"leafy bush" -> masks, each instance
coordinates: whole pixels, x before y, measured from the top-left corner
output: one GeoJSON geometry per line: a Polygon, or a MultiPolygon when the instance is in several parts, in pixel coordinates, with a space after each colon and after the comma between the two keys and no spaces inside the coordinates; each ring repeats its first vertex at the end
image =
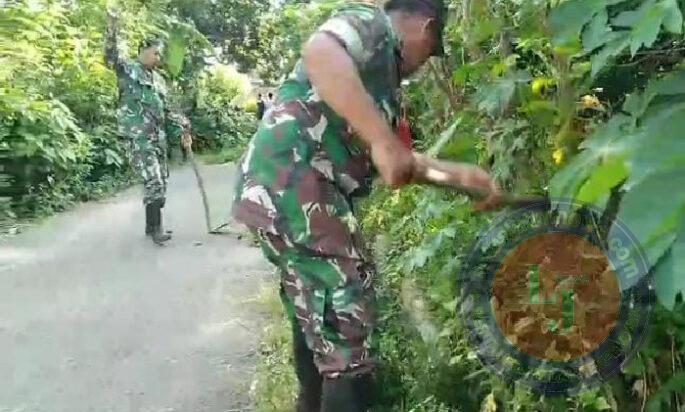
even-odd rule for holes
{"type": "Polygon", "coordinates": [[[256,129],[257,120],[255,115],[246,111],[242,107],[249,99],[251,89],[249,79],[228,66],[216,65],[207,70],[199,79],[196,105],[194,110],[191,114],[191,119],[196,140],[195,146],[199,149],[218,151],[230,155],[222,157],[222,161],[234,160],[242,151],[256,129]]]}
{"type": "Polygon", "coordinates": [[[290,4],[286,3],[282,6],[262,15],[257,26],[258,36],[258,44],[253,53],[257,55],[256,71],[262,79],[271,82],[278,80],[291,70],[299,57],[301,47],[311,33],[341,4],[341,0],[322,0],[313,2],[295,2],[290,4]]]}
{"type": "Polygon", "coordinates": [[[30,9],[19,4],[0,9],[0,18],[5,22],[0,33],[0,46],[4,56],[0,80],[6,87],[0,89],[0,138],[3,148],[3,169],[11,181],[4,193],[12,198],[13,212],[20,215],[30,215],[58,210],[75,200],[87,197],[88,183],[96,181],[104,174],[116,175],[122,172],[121,145],[112,135],[116,92],[114,77],[102,66],[99,39],[92,29],[75,21],[78,14],[55,3],[44,8],[30,9]]]}

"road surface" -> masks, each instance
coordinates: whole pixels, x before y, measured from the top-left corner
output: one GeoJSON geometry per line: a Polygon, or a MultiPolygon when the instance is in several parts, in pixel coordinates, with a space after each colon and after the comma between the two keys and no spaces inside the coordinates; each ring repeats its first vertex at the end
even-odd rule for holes
{"type": "MultiPolygon", "coordinates": [[[[105,201],[84,204],[0,244],[0,412],[220,412],[249,410],[248,391],[256,357],[255,350],[263,323],[256,297],[270,276],[270,270],[257,249],[231,235],[215,236],[206,234],[201,201],[191,168],[186,167],[172,171],[164,224],[175,231],[173,240],[164,248],[157,247],[144,237],[144,217],[140,186],[105,201]]],[[[228,216],[230,194],[234,179],[233,166],[202,167],[213,213],[213,221],[218,224],[228,216]]]]}

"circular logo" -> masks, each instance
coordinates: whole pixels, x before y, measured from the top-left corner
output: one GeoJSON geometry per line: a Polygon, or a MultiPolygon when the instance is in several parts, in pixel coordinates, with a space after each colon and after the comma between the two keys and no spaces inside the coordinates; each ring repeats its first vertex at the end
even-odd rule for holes
{"type": "Polygon", "coordinates": [[[555,201],[555,209],[551,212],[542,204],[500,215],[490,227],[481,232],[472,248],[466,265],[459,279],[460,298],[458,308],[460,317],[465,320],[469,338],[481,360],[505,378],[530,385],[536,392],[548,395],[572,394],[583,385],[603,380],[615,373],[634,355],[646,332],[654,300],[652,283],[644,253],[626,227],[617,221],[607,224],[601,211],[591,206],[565,201],[555,201]]]}

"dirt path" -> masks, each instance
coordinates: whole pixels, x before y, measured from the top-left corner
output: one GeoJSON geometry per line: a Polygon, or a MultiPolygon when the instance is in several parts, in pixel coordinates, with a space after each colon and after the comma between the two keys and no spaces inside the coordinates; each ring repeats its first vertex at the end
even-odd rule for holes
{"type": "MultiPolygon", "coordinates": [[[[165,222],[174,232],[174,239],[164,248],[155,247],[143,235],[144,225],[140,189],[136,187],[104,202],[86,204],[0,244],[0,412],[210,412],[249,410],[247,398],[261,321],[256,295],[270,271],[258,251],[232,236],[212,236],[205,233],[201,202],[190,167],[172,171],[165,222]]],[[[202,168],[213,209],[214,223],[226,218],[234,174],[232,166],[215,166],[202,168]]]]}

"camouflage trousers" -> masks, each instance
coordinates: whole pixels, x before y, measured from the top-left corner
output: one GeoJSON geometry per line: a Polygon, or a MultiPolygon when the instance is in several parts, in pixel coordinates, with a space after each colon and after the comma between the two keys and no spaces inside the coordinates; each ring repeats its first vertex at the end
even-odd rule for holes
{"type": "Polygon", "coordinates": [[[143,183],[144,187],[143,203],[147,205],[156,201],[164,202],[166,196],[167,180],[169,176],[167,152],[166,140],[162,138],[155,141],[143,137],[139,137],[130,140],[130,161],[136,173],[143,183]]]}
{"type": "Polygon", "coordinates": [[[254,232],[267,259],[279,269],[281,280],[281,298],[290,320],[301,328],[306,338],[307,344],[314,354],[314,362],[322,375],[329,378],[345,375],[356,375],[372,373],[375,365],[372,346],[371,335],[374,324],[374,293],[372,285],[375,274],[374,266],[361,260],[339,257],[322,257],[307,249],[295,246],[283,237],[258,230],[254,232]]]}

